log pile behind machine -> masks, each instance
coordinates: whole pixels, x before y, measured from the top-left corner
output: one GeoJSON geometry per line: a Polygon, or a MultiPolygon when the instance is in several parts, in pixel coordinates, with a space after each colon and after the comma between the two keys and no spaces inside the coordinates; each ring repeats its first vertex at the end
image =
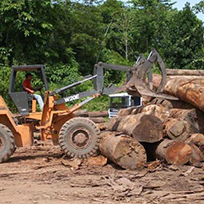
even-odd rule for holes
{"type": "Polygon", "coordinates": [[[204,107],[204,99],[203,95],[204,91],[204,80],[199,75],[199,73],[203,74],[203,71],[172,71],[166,70],[171,74],[167,77],[167,81],[164,92],[179,99],[175,101],[158,98],[147,97],[143,106],[139,108],[134,107],[120,110],[118,116],[109,120],[106,124],[106,130],[102,132],[102,141],[100,145],[101,153],[111,161],[123,168],[130,169],[140,168],[145,166],[147,162],[158,160],[165,163],[176,165],[183,165],[185,164],[199,166],[204,160],[204,107]],[[138,145],[131,145],[136,141],[138,145]],[[128,142],[123,138],[128,138],[129,142],[128,142]],[[120,144],[120,148],[118,147],[118,143],[120,144]]]}

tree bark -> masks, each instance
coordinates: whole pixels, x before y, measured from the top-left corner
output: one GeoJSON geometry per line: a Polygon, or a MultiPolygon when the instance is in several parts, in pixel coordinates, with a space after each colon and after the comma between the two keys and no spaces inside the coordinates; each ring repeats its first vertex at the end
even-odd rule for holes
{"type": "Polygon", "coordinates": [[[198,161],[200,159],[199,150],[197,152],[197,149],[183,142],[166,139],[159,143],[155,150],[155,157],[160,160],[163,161],[164,161],[170,164],[179,165],[183,165],[189,162],[194,163],[198,161]]]}
{"type": "Polygon", "coordinates": [[[142,108],[141,113],[146,113],[146,114],[154,116],[158,118],[162,121],[166,121],[169,116],[169,111],[161,105],[157,105],[151,104],[152,105],[148,105],[142,108]]]}
{"type": "Polygon", "coordinates": [[[152,104],[161,105],[165,108],[167,109],[171,109],[175,108],[180,109],[191,109],[195,108],[194,106],[190,104],[180,100],[169,100],[158,98],[156,98],[151,101],[152,104]]]}
{"type": "Polygon", "coordinates": [[[140,113],[144,113],[148,115],[156,116],[157,117],[163,121],[167,119],[169,117],[169,113],[168,110],[161,105],[149,104],[146,106],[138,107],[134,107],[127,109],[121,109],[118,114],[118,117],[132,115],[140,113]]]}
{"type": "Polygon", "coordinates": [[[182,119],[170,118],[165,124],[165,131],[164,131],[166,135],[170,138],[174,140],[181,141],[183,141],[184,142],[191,134],[199,132],[198,131],[198,129],[196,128],[187,121],[186,121],[182,119]]]}
{"type": "Polygon", "coordinates": [[[204,89],[204,80],[200,79],[194,79],[192,80],[188,79],[184,79],[181,77],[182,78],[178,78],[170,79],[168,80],[164,90],[164,92],[170,95],[172,95],[179,98],[179,99],[189,103],[198,108],[202,111],[204,112],[204,93],[203,95],[204,89]]]}
{"type": "Polygon", "coordinates": [[[193,144],[197,146],[201,151],[201,153],[202,151],[204,155],[204,135],[199,133],[195,134],[192,134],[186,141],[186,143],[191,144],[193,144]]]}
{"type": "Polygon", "coordinates": [[[169,164],[178,165],[183,165],[189,162],[192,157],[192,147],[187,144],[183,142],[175,141],[167,148],[165,158],[166,156],[166,160],[169,164]]]}
{"type": "Polygon", "coordinates": [[[164,140],[160,143],[158,145],[155,149],[155,153],[153,154],[155,154],[155,158],[156,158],[162,161],[166,161],[166,152],[168,147],[175,141],[172,140],[166,139],[164,140]]]}
{"type": "Polygon", "coordinates": [[[105,121],[106,120],[102,117],[90,117],[89,119],[96,123],[104,123],[105,121]]]}
{"type": "Polygon", "coordinates": [[[120,117],[130,115],[131,113],[134,109],[132,108],[128,108],[130,109],[121,109],[118,113],[117,117],[120,117]]]}
{"type": "Polygon", "coordinates": [[[166,69],[166,72],[168,76],[182,75],[191,76],[204,76],[204,70],[194,70],[178,69],[166,69]]]}
{"type": "Polygon", "coordinates": [[[195,130],[196,128],[198,133],[199,128],[198,119],[197,114],[195,109],[171,109],[170,112],[170,117],[184,120],[191,124],[191,125],[195,127],[195,130]]]}
{"type": "MultiPolygon", "coordinates": [[[[173,101],[162,99],[156,99],[158,98],[154,99],[151,103],[164,106],[167,109],[173,109],[172,111],[174,111],[174,109],[178,109],[185,110],[194,109],[196,113],[196,114],[197,115],[192,117],[198,120],[195,121],[197,121],[199,129],[198,127],[198,129],[200,133],[204,134],[204,115],[202,111],[190,104],[182,101],[181,100],[177,101],[173,101]]],[[[169,111],[171,112],[171,110],[169,111]]]]}
{"type": "Polygon", "coordinates": [[[88,117],[88,111],[86,110],[78,110],[74,112],[75,116],[80,117],[88,117]]]}
{"type": "Polygon", "coordinates": [[[108,115],[108,111],[91,111],[93,112],[88,112],[88,116],[91,117],[107,117],[108,115]]]}
{"type": "Polygon", "coordinates": [[[202,160],[203,162],[204,156],[200,149],[194,144],[190,144],[192,151],[192,155],[190,159],[190,163],[194,165],[199,164],[202,160]]]}
{"type": "Polygon", "coordinates": [[[163,125],[162,121],[158,118],[154,116],[145,114],[146,113],[140,113],[140,114],[114,118],[109,121],[107,126],[108,130],[121,132],[125,134],[127,134],[131,136],[140,142],[147,142],[152,143],[160,141],[163,137],[163,125]]]}
{"type": "Polygon", "coordinates": [[[139,142],[128,136],[123,134],[119,134],[115,132],[104,132],[100,134],[102,134],[102,138],[99,146],[102,154],[103,155],[116,164],[125,169],[132,169],[143,168],[145,163],[146,163],[147,158],[146,153],[144,148],[139,142]]]}

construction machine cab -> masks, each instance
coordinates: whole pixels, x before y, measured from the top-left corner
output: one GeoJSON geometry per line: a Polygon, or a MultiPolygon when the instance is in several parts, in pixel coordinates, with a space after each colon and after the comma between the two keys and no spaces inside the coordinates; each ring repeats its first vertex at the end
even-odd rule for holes
{"type": "MultiPolygon", "coordinates": [[[[10,96],[17,108],[19,112],[22,116],[26,116],[29,115],[29,100],[30,96],[22,87],[21,90],[16,90],[16,82],[17,72],[21,71],[26,72],[31,72],[36,71],[40,72],[40,76],[42,76],[42,80],[44,85],[45,91],[49,91],[48,84],[45,72],[45,66],[43,65],[24,65],[22,66],[13,66],[12,69],[10,78],[9,93],[10,96]]],[[[33,98],[32,101],[32,107],[35,106],[36,102],[33,98]]],[[[35,108],[32,110],[35,111],[35,108]]]]}

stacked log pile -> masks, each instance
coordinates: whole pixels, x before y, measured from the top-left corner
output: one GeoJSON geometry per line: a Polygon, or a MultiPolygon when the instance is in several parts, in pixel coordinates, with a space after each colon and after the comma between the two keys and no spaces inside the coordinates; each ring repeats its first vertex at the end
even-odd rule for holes
{"type": "Polygon", "coordinates": [[[197,165],[204,160],[204,87],[204,79],[199,76],[204,76],[204,71],[197,70],[195,71],[190,70],[180,71],[166,70],[169,75],[164,91],[164,92],[170,95],[175,96],[180,100],[176,101],[172,101],[163,99],[152,99],[142,107],[138,108],[134,107],[129,109],[125,109],[121,110],[116,118],[113,118],[108,121],[106,126],[107,130],[102,133],[103,138],[100,147],[101,153],[110,160],[123,168],[129,169],[133,169],[144,166],[145,162],[148,160],[159,160],[164,161],[170,164],[179,165],[190,164],[197,165]]]}

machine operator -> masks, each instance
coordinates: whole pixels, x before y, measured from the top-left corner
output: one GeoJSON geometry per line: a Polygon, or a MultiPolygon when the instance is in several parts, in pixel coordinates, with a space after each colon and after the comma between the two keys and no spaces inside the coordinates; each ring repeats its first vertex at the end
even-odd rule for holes
{"type": "Polygon", "coordinates": [[[43,106],[44,104],[41,96],[37,94],[34,94],[35,90],[37,90],[37,89],[32,87],[31,84],[32,75],[31,73],[27,73],[26,76],[26,78],[23,83],[24,90],[29,94],[31,95],[37,100],[41,110],[43,109],[43,106]]]}

